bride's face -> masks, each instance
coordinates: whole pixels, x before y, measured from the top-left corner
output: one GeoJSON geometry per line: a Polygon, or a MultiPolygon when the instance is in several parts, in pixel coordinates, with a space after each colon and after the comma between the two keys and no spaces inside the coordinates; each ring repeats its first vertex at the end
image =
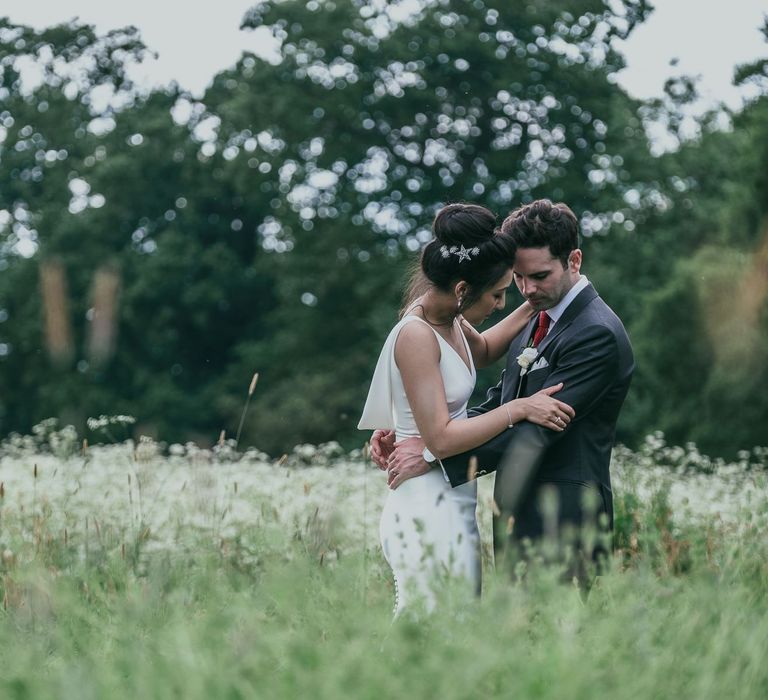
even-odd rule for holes
{"type": "Polygon", "coordinates": [[[462,316],[473,325],[480,325],[495,311],[504,309],[506,300],[506,293],[513,281],[513,274],[511,268],[490,288],[483,293],[481,297],[464,311],[462,316]]]}

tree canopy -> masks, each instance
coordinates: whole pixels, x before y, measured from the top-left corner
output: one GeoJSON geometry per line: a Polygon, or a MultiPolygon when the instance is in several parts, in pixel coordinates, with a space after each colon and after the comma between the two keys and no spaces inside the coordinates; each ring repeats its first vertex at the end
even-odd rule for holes
{"type": "MultiPolygon", "coordinates": [[[[395,318],[407,269],[426,240],[434,212],[447,201],[482,202],[502,216],[519,204],[541,197],[565,201],[579,214],[584,235],[585,271],[628,326],[638,354],[638,374],[619,433],[629,443],[656,428],[721,453],[759,443],[768,406],[753,396],[754,380],[765,372],[766,335],[766,62],[758,60],[736,76],[762,86],[762,96],[731,117],[734,128],[723,130],[712,114],[701,118],[701,136],[660,157],[652,152],[645,127],[661,114],[674,129],[686,91],[670,86],[670,101],[649,105],[630,98],[615,81],[624,61],[611,39],[625,36],[652,11],[643,0],[511,3],[449,0],[426,2],[409,15],[400,4],[356,0],[259,2],[244,16],[243,28],[269,27],[281,47],[275,60],[244,53],[236,65],[217,75],[201,101],[176,86],[144,93],[128,81],[126,67],[147,51],[132,27],[98,36],[91,27],[70,24],[39,31],[0,22],[0,432],[26,429],[49,414],[82,426],[87,415],[130,413],[139,418],[137,429],[170,440],[214,440],[222,428],[234,432],[253,371],[261,373],[242,440],[274,453],[300,442],[338,439],[351,446],[363,440],[354,430],[378,349],[395,318]]],[[[478,392],[498,378],[492,369],[480,380],[478,392]]]]}

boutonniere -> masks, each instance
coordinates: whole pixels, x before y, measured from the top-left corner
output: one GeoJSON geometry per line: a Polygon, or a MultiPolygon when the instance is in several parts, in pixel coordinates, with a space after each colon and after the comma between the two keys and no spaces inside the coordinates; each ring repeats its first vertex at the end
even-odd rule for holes
{"type": "Polygon", "coordinates": [[[522,379],[538,356],[538,349],[528,345],[516,359],[518,364],[521,368],[519,381],[515,398],[519,399],[523,383],[522,379]]]}
{"type": "Polygon", "coordinates": [[[517,362],[521,369],[520,373],[521,377],[526,374],[531,365],[533,364],[538,356],[538,350],[531,346],[525,348],[519,356],[517,356],[517,362]]]}

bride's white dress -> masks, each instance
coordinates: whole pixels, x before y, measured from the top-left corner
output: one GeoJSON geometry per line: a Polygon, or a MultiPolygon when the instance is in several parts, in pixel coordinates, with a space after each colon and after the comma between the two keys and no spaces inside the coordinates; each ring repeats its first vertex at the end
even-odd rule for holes
{"type": "MultiPolygon", "coordinates": [[[[477,498],[476,481],[452,489],[441,469],[435,468],[426,474],[406,480],[397,489],[389,491],[380,522],[380,535],[383,552],[394,574],[396,598],[395,611],[396,616],[417,599],[429,609],[435,608],[435,590],[447,577],[463,581],[469,597],[479,592],[481,569],[476,510],[477,498]]],[[[418,316],[407,315],[391,330],[379,357],[359,428],[364,429],[386,428],[394,429],[398,440],[419,435],[403,386],[402,379],[394,357],[395,343],[401,329],[408,323],[416,322],[431,326],[418,316]]],[[[470,367],[439,334],[435,332],[441,351],[440,366],[450,418],[455,419],[467,418],[467,404],[475,385],[476,374],[470,351],[464,340],[470,367]]]]}

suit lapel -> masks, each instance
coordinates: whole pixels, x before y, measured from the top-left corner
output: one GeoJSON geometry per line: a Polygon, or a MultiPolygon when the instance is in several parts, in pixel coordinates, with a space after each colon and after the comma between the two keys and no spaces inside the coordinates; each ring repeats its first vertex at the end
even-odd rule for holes
{"type": "Polygon", "coordinates": [[[520,374],[521,368],[516,359],[520,354],[531,338],[538,316],[534,315],[525,328],[519,333],[510,346],[508,353],[507,364],[505,376],[505,383],[510,390],[504,393],[505,396],[513,396],[516,394],[520,380],[520,374]]]}
{"type": "Polygon", "coordinates": [[[538,347],[538,355],[541,356],[551,342],[571,324],[593,299],[599,296],[593,286],[589,283],[576,297],[568,306],[552,330],[541,342],[538,347]]]}

